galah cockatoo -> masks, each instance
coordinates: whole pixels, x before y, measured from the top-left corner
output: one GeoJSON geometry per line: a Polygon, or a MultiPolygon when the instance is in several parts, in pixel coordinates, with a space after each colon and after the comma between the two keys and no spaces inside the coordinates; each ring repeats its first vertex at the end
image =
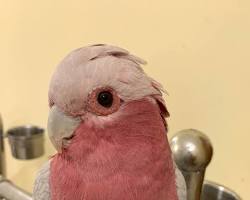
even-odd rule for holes
{"type": "Polygon", "coordinates": [[[44,165],[38,174],[34,188],[33,200],[185,200],[185,182],[181,174],[175,166],[167,138],[167,125],[165,118],[169,116],[162,94],[163,89],[160,84],[145,74],[140,64],[146,64],[143,60],[118,47],[107,45],[99,44],[77,49],[73,51],[63,59],[56,69],[52,77],[49,90],[49,101],[50,109],[48,121],[48,134],[58,153],[52,157],[48,163],[44,165]]]}

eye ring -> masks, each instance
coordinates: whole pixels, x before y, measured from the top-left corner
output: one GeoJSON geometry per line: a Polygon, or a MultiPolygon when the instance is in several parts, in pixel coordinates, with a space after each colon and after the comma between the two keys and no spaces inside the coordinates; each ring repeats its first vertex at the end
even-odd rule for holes
{"type": "Polygon", "coordinates": [[[102,88],[97,88],[93,90],[90,94],[88,98],[88,101],[87,110],[98,115],[107,115],[111,114],[115,112],[119,109],[121,102],[121,101],[115,90],[110,87],[100,87],[102,88]]]}

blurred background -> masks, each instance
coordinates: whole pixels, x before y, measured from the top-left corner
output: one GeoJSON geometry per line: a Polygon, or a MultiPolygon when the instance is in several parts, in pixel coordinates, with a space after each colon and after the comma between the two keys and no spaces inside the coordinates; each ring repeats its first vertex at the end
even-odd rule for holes
{"type": "MultiPolygon", "coordinates": [[[[250,185],[250,127],[249,123],[250,103],[250,2],[245,0],[192,0],[188,1],[152,0],[106,0],[100,1],[96,0],[52,1],[48,0],[38,1],[29,0],[23,1],[7,0],[0,0],[0,112],[3,119],[5,130],[17,125],[32,124],[46,127],[48,111],[47,93],[49,81],[55,67],[66,54],[73,49],[95,43],[106,43],[116,45],[127,49],[134,54],[144,58],[149,63],[144,68],[147,73],[162,83],[169,93],[166,99],[171,116],[169,120],[169,136],[184,128],[195,128],[201,130],[209,136],[215,149],[213,160],[207,170],[206,179],[221,183],[233,189],[245,199],[250,199],[249,189],[250,185]]],[[[10,150],[7,144],[7,176],[18,185],[31,192],[36,171],[55,151],[46,137],[46,154],[41,158],[29,161],[23,161],[15,160],[10,154],[10,150]]]]}

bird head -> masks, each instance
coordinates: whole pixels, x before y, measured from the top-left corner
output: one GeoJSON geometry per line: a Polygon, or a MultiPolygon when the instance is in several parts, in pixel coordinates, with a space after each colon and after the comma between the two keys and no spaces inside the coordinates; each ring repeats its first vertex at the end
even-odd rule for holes
{"type": "MultiPolygon", "coordinates": [[[[153,110],[148,110],[149,105],[153,105],[153,109],[161,116],[161,123],[167,127],[164,118],[169,116],[162,95],[163,90],[160,84],[145,74],[145,73],[140,65],[146,62],[131,54],[126,50],[118,47],[100,44],[85,47],[77,49],[68,54],[60,63],[57,67],[51,79],[49,90],[49,101],[50,109],[48,121],[48,130],[50,139],[59,153],[68,147],[80,126],[85,126],[87,132],[87,127],[91,127],[102,132],[109,127],[116,126],[125,121],[130,124],[135,122],[138,116],[143,114],[145,110],[150,114],[153,110]]],[[[147,127],[147,124],[142,125],[147,127]]]]}

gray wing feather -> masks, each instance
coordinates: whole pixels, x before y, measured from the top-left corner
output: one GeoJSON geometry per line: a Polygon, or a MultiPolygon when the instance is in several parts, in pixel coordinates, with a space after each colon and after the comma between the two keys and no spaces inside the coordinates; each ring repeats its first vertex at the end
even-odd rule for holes
{"type": "Polygon", "coordinates": [[[39,171],[36,178],[34,185],[33,192],[33,200],[48,200],[52,199],[50,197],[49,178],[50,170],[50,161],[46,162],[39,171]]]}
{"type": "Polygon", "coordinates": [[[174,162],[175,171],[176,178],[176,182],[177,191],[178,199],[181,200],[185,200],[187,199],[186,194],[186,185],[185,180],[181,172],[175,164],[174,162]]]}

